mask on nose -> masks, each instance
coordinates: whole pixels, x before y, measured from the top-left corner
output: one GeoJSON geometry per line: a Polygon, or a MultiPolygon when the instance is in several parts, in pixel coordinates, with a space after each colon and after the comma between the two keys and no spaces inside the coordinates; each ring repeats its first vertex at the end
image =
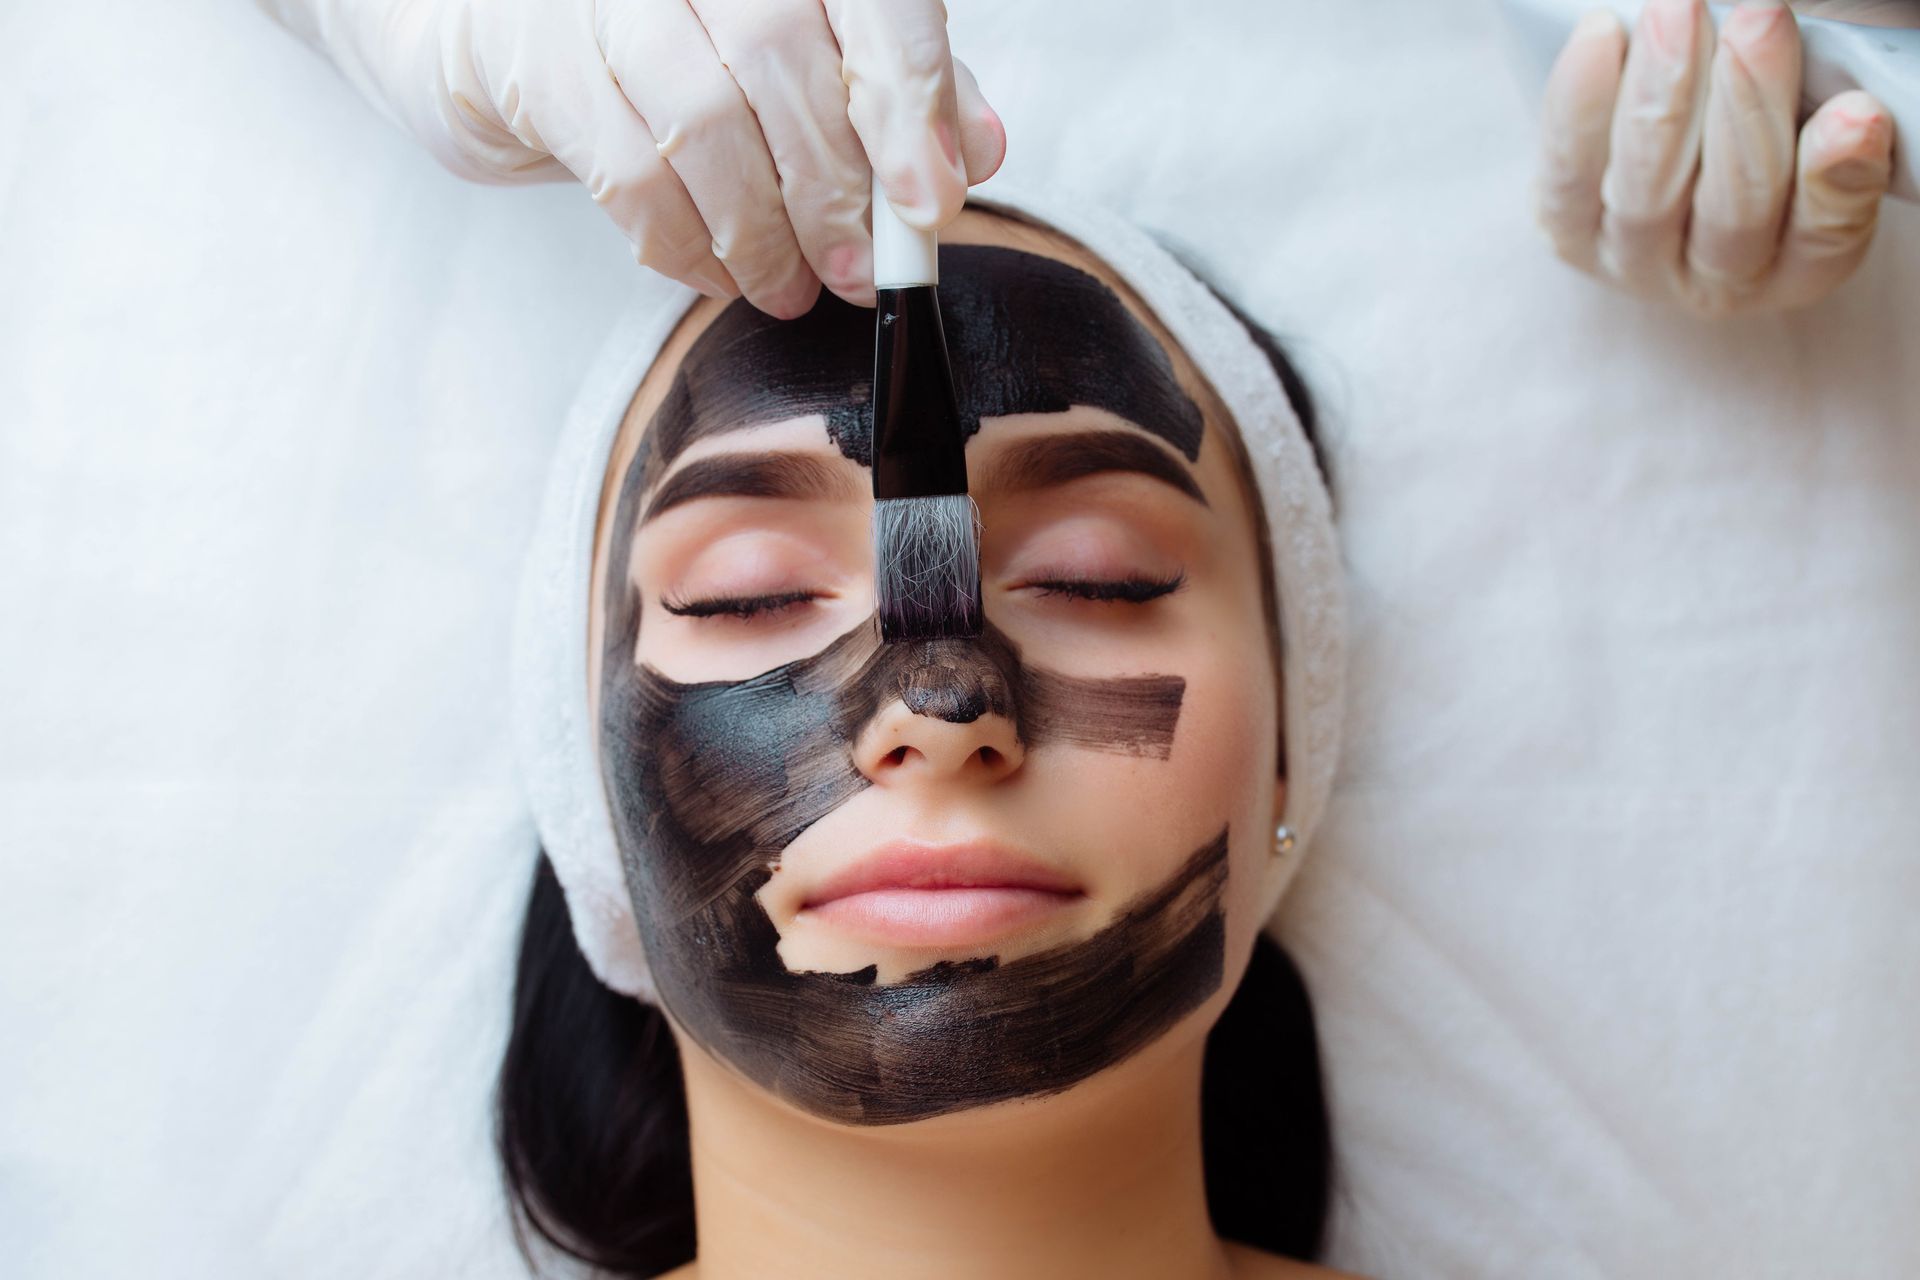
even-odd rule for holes
{"type": "Polygon", "coordinates": [[[737,682],[676,683],[644,664],[609,662],[603,673],[600,759],[633,906],[661,998],[691,1036],[769,1091],[816,1115],[846,1123],[890,1124],[1066,1088],[1142,1048],[1221,986],[1224,961],[1227,830],[1192,852],[1165,883],[1135,900],[1092,936],[1002,963],[993,955],[938,962],[894,984],[878,984],[875,965],[845,974],[788,971],[778,954],[779,932],[754,897],[797,835],[871,783],[855,762],[854,745],[878,713],[898,702],[916,714],[960,724],[1004,716],[1027,751],[1066,746],[1167,758],[1185,686],[1179,677],[1080,678],[1025,665],[1012,639],[989,622],[979,637],[887,644],[872,617],[812,656],[737,682]]]}

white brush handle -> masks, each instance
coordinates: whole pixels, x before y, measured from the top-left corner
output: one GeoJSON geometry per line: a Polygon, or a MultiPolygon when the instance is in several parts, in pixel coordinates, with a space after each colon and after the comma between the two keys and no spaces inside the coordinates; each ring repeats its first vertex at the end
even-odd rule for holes
{"type": "MultiPolygon", "coordinates": [[[[1851,87],[1865,89],[1888,107],[1896,123],[1892,196],[1920,202],[1920,164],[1915,163],[1920,147],[1920,30],[1869,26],[1826,19],[1804,17],[1799,19],[1805,53],[1801,117],[1805,118],[1819,103],[1851,87]]],[[[1530,73],[1531,88],[1538,90],[1581,13],[1593,6],[1594,0],[1501,0],[1520,56],[1530,73]]],[[[1607,0],[1630,25],[1642,7],[1640,0],[1607,0]]],[[[1729,6],[1716,3],[1711,6],[1723,19],[1729,6]]]]}
{"type": "Polygon", "coordinates": [[[886,198],[876,176],[872,190],[872,221],[873,255],[876,288],[893,288],[920,285],[938,285],[937,231],[916,229],[903,221],[886,198]]]}

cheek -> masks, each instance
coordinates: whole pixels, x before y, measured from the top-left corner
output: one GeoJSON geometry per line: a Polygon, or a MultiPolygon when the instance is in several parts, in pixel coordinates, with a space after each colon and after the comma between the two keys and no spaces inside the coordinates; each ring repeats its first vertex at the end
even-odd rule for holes
{"type": "Polygon", "coordinates": [[[1217,820],[1224,818],[1234,824],[1236,844],[1245,834],[1238,829],[1269,807],[1276,770],[1276,694],[1270,669],[1261,652],[1237,646],[1217,646],[1186,668],[1187,683],[1180,724],[1168,766],[1201,806],[1217,820]]]}
{"type": "Polygon", "coordinates": [[[1047,785],[1076,830],[1089,837],[1090,865],[1107,867],[1113,878],[1101,884],[1101,892],[1116,902],[1162,882],[1192,850],[1228,826],[1232,859],[1227,890],[1229,902],[1254,901],[1260,896],[1276,768],[1276,694],[1263,640],[1246,645],[1215,635],[1166,655],[1155,669],[1180,673],[1185,681],[1174,742],[1166,760],[1073,752],[1047,764],[1047,785]]]}
{"type": "MultiPolygon", "coordinates": [[[[1179,728],[1170,758],[1162,765],[1176,794],[1165,798],[1168,809],[1183,813],[1183,830],[1195,836],[1216,833],[1224,822],[1229,828],[1229,873],[1225,892],[1230,938],[1244,937],[1251,914],[1265,897],[1266,879],[1272,868],[1270,832],[1277,767],[1277,692],[1263,634],[1249,641],[1236,630],[1208,645],[1184,667],[1187,683],[1179,728]]],[[[1172,846],[1183,854],[1196,840],[1172,846]]]]}

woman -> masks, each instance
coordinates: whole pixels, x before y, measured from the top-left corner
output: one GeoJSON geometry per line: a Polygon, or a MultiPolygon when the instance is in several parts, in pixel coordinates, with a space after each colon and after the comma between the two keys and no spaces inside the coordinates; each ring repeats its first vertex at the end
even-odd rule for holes
{"type": "MultiPolygon", "coordinates": [[[[918,695],[1020,710],[953,720],[849,686],[889,664],[862,643],[857,435],[793,384],[782,392],[810,421],[784,424],[811,461],[736,467],[732,484],[812,488],[812,516],[743,536],[712,512],[763,498],[665,495],[722,440],[690,407],[659,417],[680,384],[664,370],[642,390],[606,481],[597,590],[535,619],[565,636],[594,609],[599,667],[566,688],[600,700],[533,744],[600,742],[591,777],[612,809],[602,865],[621,869],[621,896],[593,892],[580,806],[548,803],[541,824],[572,914],[562,918],[548,882],[531,905],[514,1044],[503,1070],[502,1140],[510,1177],[536,1226],[629,1274],[1131,1274],[1251,1274],[1283,1263],[1225,1243],[1297,1205],[1306,1221],[1280,1247],[1310,1257],[1326,1190],[1265,1198],[1237,1222],[1221,1205],[1246,1184],[1211,1167],[1258,1092],[1228,1094],[1204,1143],[1189,1103],[1241,972],[1259,973],[1254,926],[1290,874],[1261,865],[1250,837],[1298,802],[1298,769],[1322,763],[1289,737],[1289,776],[1246,768],[1279,681],[1221,677],[1249,671],[1250,602],[1146,538],[1121,544],[1164,563],[1039,578],[1018,556],[1022,524],[1076,513],[1061,497],[988,486],[990,558],[1003,556],[998,647],[948,658],[918,695]],[[948,932],[839,904],[837,877],[890,838],[949,845],[985,834],[1036,861],[1056,882],[970,907],[948,932]],[[605,988],[660,1002],[663,1015],[608,1001],[568,948],[567,924],[605,988]],[[683,1065],[693,1151],[677,1165],[674,1062],[683,1065]],[[679,582],[730,567],[733,576],[814,581],[679,582]],[[1218,952],[1198,940],[1219,890],[1218,952]],[[966,814],[969,830],[932,829],[928,814],[966,814]],[[739,564],[687,548],[742,546],[739,564]],[[650,1046],[654,1076],[621,1071],[650,1046]],[[656,419],[693,438],[662,447],[656,419]],[[990,938],[981,916],[1003,908],[1010,919],[990,938]],[[1073,1035],[1038,1035],[1057,1016],[1073,1035]]],[[[997,121],[929,35],[934,74],[873,60],[876,6],[830,5],[756,51],[747,6],[697,5],[573,7],[571,28],[537,7],[449,0],[427,21],[374,27],[425,41],[349,40],[333,48],[343,67],[459,170],[500,180],[565,170],[585,182],[650,264],[710,294],[742,297],[807,334],[821,289],[856,302],[866,274],[858,223],[865,157],[931,225],[1001,158],[997,121]],[[912,109],[862,108],[863,68],[884,67],[912,109]],[[884,124],[927,124],[902,148],[921,164],[889,161],[884,124]]],[[[1857,95],[1833,99],[1824,117],[1847,127],[1794,135],[1798,45],[1775,5],[1749,2],[1716,40],[1702,0],[1649,4],[1636,33],[1590,24],[1559,81],[1572,98],[1548,118],[1550,219],[1563,254],[1604,279],[1715,312],[1814,301],[1851,272],[1870,237],[1891,143],[1887,119],[1857,95]],[[1766,182],[1727,184],[1758,156],[1766,182]]],[[[1219,448],[1189,457],[1207,516],[1237,529],[1242,570],[1259,539],[1221,496],[1219,448]]],[[[972,444],[983,477],[993,475],[1025,423],[991,422],[972,444]]],[[[673,369],[722,318],[696,310],[660,364],[673,369]]],[[[1174,426],[1112,413],[1180,454],[1174,426]]],[[[1271,868],[1290,868],[1304,836],[1278,831],[1271,868]]],[[[1155,339],[1178,370],[1212,355],[1155,339]]],[[[1011,474],[1085,465],[1030,456],[1011,474]]],[[[327,43],[353,24],[317,22],[308,33],[327,43]]],[[[1094,536],[1070,544],[1126,560],[1094,536]]],[[[1284,1104],[1315,1090],[1275,1086],[1284,1104]]]]}
{"type": "Polygon", "coordinates": [[[1290,963],[1261,929],[1293,874],[1330,781],[1339,714],[1340,592],[1326,494],[1286,364],[1150,241],[1092,215],[1004,196],[1055,227],[971,208],[943,233],[941,296],[969,438],[969,484],[982,512],[986,632],[976,640],[887,645],[872,624],[871,494],[859,413],[871,368],[872,313],[826,296],[801,320],[774,321],[742,301],[694,300],[665,339],[625,338],[563,443],[522,610],[515,698],[524,768],[566,909],[544,870],[531,902],[500,1097],[500,1150],[516,1200],[542,1235],[622,1275],[1311,1276],[1328,1203],[1327,1137],[1310,1012],[1290,963]]]}

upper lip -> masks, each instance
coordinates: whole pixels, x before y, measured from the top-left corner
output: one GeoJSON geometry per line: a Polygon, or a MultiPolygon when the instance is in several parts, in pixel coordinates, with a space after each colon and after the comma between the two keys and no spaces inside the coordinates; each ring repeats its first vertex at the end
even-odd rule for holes
{"type": "Polygon", "coordinates": [[[881,846],[827,878],[807,896],[803,909],[855,894],[889,888],[935,889],[973,887],[1021,887],[1061,893],[1079,893],[1082,886],[1073,878],[1005,846],[986,840],[944,845],[931,845],[899,840],[881,846]]]}

